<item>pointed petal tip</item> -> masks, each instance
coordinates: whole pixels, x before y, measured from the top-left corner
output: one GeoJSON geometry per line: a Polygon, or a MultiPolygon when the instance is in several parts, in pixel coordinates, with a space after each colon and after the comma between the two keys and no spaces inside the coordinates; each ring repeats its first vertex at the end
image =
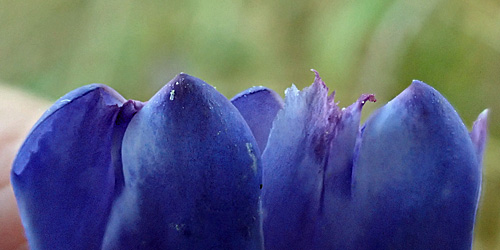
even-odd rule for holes
{"type": "MultiPolygon", "coordinates": [[[[375,102],[377,101],[374,94],[363,94],[357,99],[358,100],[346,108],[342,108],[341,111],[343,112],[343,116],[350,116],[354,114],[354,115],[359,116],[361,115],[361,111],[364,106],[367,102],[375,102]]],[[[333,92],[332,95],[333,97],[333,92]]]]}
{"type": "Polygon", "coordinates": [[[312,73],[313,71],[315,75],[315,78],[313,84],[313,85],[318,84],[322,84],[320,85],[324,87],[327,88],[326,84],[324,82],[321,77],[320,78],[319,72],[314,69],[311,69],[312,73]]]}
{"type": "Polygon", "coordinates": [[[178,85],[188,84],[192,82],[196,82],[196,80],[200,80],[199,79],[188,74],[183,72],[182,72],[178,74],[166,84],[169,86],[173,86],[178,85]]]}
{"type": "Polygon", "coordinates": [[[154,102],[160,106],[165,102],[178,100],[184,96],[190,93],[199,92],[203,92],[209,88],[212,89],[216,89],[204,81],[198,78],[182,72],[178,74],[161,88],[150,100],[154,102]]]}
{"type": "Polygon", "coordinates": [[[422,81],[417,79],[413,79],[412,82],[412,84],[419,85],[428,85],[426,83],[422,81]]]}
{"type": "Polygon", "coordinates": [[[426,83],[420,80],[417,80],[415,78],[407,89],[410,91],[415,92],[419,92],[427,90],[438,91],[433,88],[433,87],[426,83]]]}
{"type": "Polygon", "coordinates": [[[375,102],[377,101],[374,94],[362,94],[358,99],[357,103],[358,102],[362,107],[366,102],[375,102]]]}
{"type": "Polygon", "coordinates": [[[478,158],[479,162],[482,162],[483,155],[488,135],[487,137],[489,109],[485,109],[485,110],[481,112],[476,120],[473,124],[472,131],[471,129],[470,136],[476,151],[476,154],[478,158]]]}
{"type": "Polygon", "coordinates": [[[487,120],[489,115],[490,110],[488,109],[483,110],[480,114],[479,113],[478,120],[487,120]]]}
{"type": "Polygon", "coordinates": [[[448,108],[452,110],[449,112],[456,113],[451,105],[441,93],[431,86],[422,81],[418,80],[413,80],[411,84],[397,96],[388,103],[388,104],[396,102],[401,104],[405,106],[407,111],[414,110],[427,109],[437,111],[435,110],[436,106],[440,106],[444,105],[448,108]]]}
{"type": "Polygon", "coordinates": [[[204,86],[207,85],[204,81],[196,77],[195,77],[183,72],[181,72],[178,74],[165,85],[165,87],[167,87],[171,89],[180,86],[185,86],[185,87],[193,85],[200,85],[204,86]]]}
{"type": "Polygon", "coordinates": [[[412,82],[409,87],[414,88],[432,88],[431,86],[423,81],[415,79],[413,79],[412,82]]]}
{"type": "Polygon", "coordinates": [[[314,73],[316,78],[322,79],[321,78],[318,71],[314,69],[310,69],[310,71],[314,73]]]}

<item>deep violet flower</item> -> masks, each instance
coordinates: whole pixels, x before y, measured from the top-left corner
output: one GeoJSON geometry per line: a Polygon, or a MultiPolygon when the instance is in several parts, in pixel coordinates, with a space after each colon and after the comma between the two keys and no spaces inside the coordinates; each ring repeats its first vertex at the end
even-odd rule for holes
{"type": "Polygon", "coordinates": [[[360,128],[361,109],[365,102],[375,100],[373,95],[363,95],[351,106],[341,110],[317,73],[313,85],[299,92],[294,86],[287,90],[285,102],[272,90],[262,87],[254,87],[236,96],[230,101],[200,79],[180,73],[146,103],[125,99],[107,86],[93,84],[74,90],[57,101],[35,125],[20,150],[14,163],[11,178],[27,238],[32,249],[279,249],[432,249],[470,249],[481,181],[481,160],[486,138],[487,112],[481,113],[470,134],[450,104],[432,87],[417,81],[377,112],[360,128]]]}

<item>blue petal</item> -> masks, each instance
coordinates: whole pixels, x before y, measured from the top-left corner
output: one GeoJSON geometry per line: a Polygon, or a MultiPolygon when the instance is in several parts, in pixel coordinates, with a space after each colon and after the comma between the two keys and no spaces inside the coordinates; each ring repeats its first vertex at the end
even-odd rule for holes
{"type": "Polygon", "coordinates": [[[340,249],[344,241],[335,246],[336,232],[342,233],[339,226],[345,220],[343,211],[351,212],[346,208],[350,195],[345,191],[350,185],[350,174],[348,184],[344,180],[351,170],[353,153],[358,131],[361,107],[368,100],[374,101],[373,95],[364,95],[356,103],[341,111],[334,102],[333,95],[328,96],[328,89],[317,73],[313,85],[299,92],[294,86],[286,91],[285,106],[278,114],[272,127],[267,147],[263,154],[263,209],[265,244],[266,249],[340,249]]]}
{"type": "Polygon", "coordinates": [[[475,150],[467,130],[457,113],[444,97],[433,88],[419,81],[414,81],[411,86],[373,115],[366,123],[359,144],[359,154],[354,166],[353,202],[358,224],[352,226],[357,229],[355,236],[357,242],[351,246],[358,249],[471,249],[472,235],[480,185],[480,173],[475,150]]]}
{"type": "Polygon", "coordinates": [[[201,80],[182,73],[173,79],[150,100],[135,116],[127,128],[123,142],[123,162],[125,186],[121,195],[114,204],[103,245],[103,249],[262,249],[262,237],[260,215],[260,189],[261,179],[260,154],[254,138],[244,119],[232,104],[212,87],[201,80]]]}
{"type": "Polygon", "coordinates": [[[489,110],[487,109],[480,114],[475,122],[474,122],[472,130],[470,134],[471,139],[475,147],[478,160],[480,164],[482,163],[483,155],[486,144],[487,137],[488,117],[489,110]]]}
{"type": "Polygon", "coordinates": [[[361,118],[361,112],[362,108],[367,101],[375,102],[376,100],[373,94],[363,94],[354,104],[344,109],[336,116],[330,118],[330,122],[335,124],[333,131],[328,158],[329,159],[325,174],[325,184],[324,191],[332,194],[328,195],[324,197],[330,197],[342,195],[345,197],[350,196],[351,186],[352,167],[355,147],[359,132],[359,126],[361,118]],[[343,193],[341,194],[333,194],[335,193],[343,193]]]}
{"type": "Polygon", "coordinates": [[[265,149],[274,118],[275,118],[279,110],[282,109],[284,104],[282,98],[277,93],[270,89],[263,87],[254,87],[246,90],[232,98],[231,101],[235,107],[239,110],[249,126],[260,148],[262,153],[265,149]]]}
{"type": "MultiPolygon", "coordinates": [[[[114,193],[115,177],[114,171],[121,168],[115,160],[121,157],[110,153],[115,144],[120,144],[124,129],[116,125],[117,118],[126,124],[126,119],[135,113],[120,108],[125,100],[113,90],[106,86],[93,84],[83,87],[71,92],[57,101],[42,117],[33,128],[19,152],[14,162],[11,177],[22,220],[31,249],[94,249],[99,247],[104,233],[105,225],[114,193]]],[[[130,106],[134,102],[128,101],[125,106],[130,106]]]]}
{"type": "Polygon", "coordinates": [[[344,109],[337,116],[329,121],[336,124],[332,132],[329,152],[323,180],[321,207],[321,219],[317,220],[315,239],[315,249],[352,249],[352,237],[357,230],[351,226],[356,219],[355,215],[352,212],[351,194],[353,161],[355,156],[355,146],[359,136],[359,126],[361,118],[361,111],[364,104],[368,101],[375,102],[376,100],[373,94],[363,94],[355,103],[344,109]]]}
{"type": "Polygon", "coordinates": [[[109,105],[120,104],[126,101],[122,96],[113,89],[108,86],[100,84],[88,84],[90,85],[83,86],[68,93],[62,97],[47,110],[37,122],[33,127],[33,129],[35,128],[48,117],[55,113],[60,109],[64,107],[68,104],[74,100],[86,95],[90,92],[97,90],[95,89],[99,89],[107,93],[104,95],[102,95],[103,101],[109,105]]]}

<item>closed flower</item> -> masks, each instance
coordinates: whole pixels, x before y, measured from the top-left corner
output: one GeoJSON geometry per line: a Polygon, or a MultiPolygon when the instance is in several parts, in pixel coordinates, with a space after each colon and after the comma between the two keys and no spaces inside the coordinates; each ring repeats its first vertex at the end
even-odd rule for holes
{"type": "Polygon", "coordinates": [[[482,113],[469,133],[453,107],[432,87],[417,81],[375,113],[360,127],[361,109],[366,102],[375,100],[373,95],[363,95],[348,108],[339,108],[318,74],[310,87],[300,91],[293,86],[287,90],[284,102],[273,90],[256,86],[229,100],[200,79],[180,73],[147,102],[127,100],[105,85],[89,85],[71,92],[57,101],[34,126],[20,150],[13,165],[11,178],[27,238],[32,249],[358,249],[470,249],[481,183],[481,160],[486,137],[487,110],[482,113]]]}

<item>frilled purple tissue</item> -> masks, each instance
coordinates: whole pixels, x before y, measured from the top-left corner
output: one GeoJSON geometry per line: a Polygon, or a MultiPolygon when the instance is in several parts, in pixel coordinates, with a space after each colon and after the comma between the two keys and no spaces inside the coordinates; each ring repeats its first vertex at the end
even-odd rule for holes
{"type": "Polygon", "coordinates": [[[30,249],[238,249],[297,250],[320,249],[470,249],[481,186],[481,162],[487,136],[487,110],[480,114],[470,133],[454,109],[439,92],[422,82],[415,81],[399,95],[377,111],[360,127],[361,109],[366,103],[376,101],[372,94],[363,94],[354,104],[340,109],[316,71],[314,84],[300,91],[294,86],[285,91],[285,101],[272,90],[262,87],[252,87],[229,100],[203,81],[183,73],[179,74],[147,102],[127,100],[107,86],[96,84],[81,87],[62,97],[36,123],[19,151],[12,168],[11,178],[30,249]]]}

